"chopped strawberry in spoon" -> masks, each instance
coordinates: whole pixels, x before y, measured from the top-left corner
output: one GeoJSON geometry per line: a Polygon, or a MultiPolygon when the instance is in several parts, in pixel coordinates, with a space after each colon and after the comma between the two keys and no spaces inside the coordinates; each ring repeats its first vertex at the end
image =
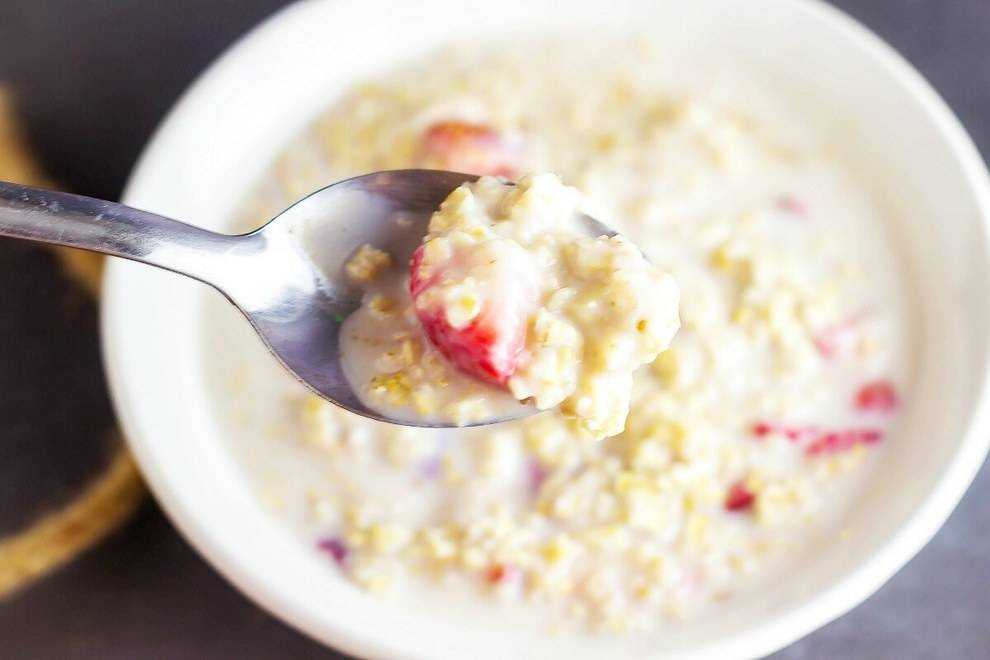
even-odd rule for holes
{"type": "Polygon", "coordinates": [[[472,258],[487,259],[487,253],[467,254],[454,254],[447,264],[432,264],[428,270],[423,265],[426,248],[426,243],[414,252],[410,266],[410,290],[418,319],[431,343],[460,370],[479,379],[501,386],[505,385],[516,370],[526,341],[527,319],[535,304],[534,288],[528,278],[508,270],[508,259],[490,264],[492,283],[475,294],[463,306],[476,305],[477,309],[465,322],[450,310],[462,304],[442,290],[453,280],[458,280],[469,267],[472,258]]]}

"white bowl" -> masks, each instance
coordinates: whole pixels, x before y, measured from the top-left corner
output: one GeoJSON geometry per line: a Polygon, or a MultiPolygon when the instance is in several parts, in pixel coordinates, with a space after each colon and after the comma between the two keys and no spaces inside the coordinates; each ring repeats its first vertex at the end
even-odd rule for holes
{"type": "Polygon", "coordinates": [[[447,40],[512,34],[520,30],[647,30],[676,57],[699,55],[742,62],[849,120],[849,149],[870,170],[871,185],[889,204],[900,230],[921,310],[917,376],[905,415],[869,494],[847,521],[858,532],[854,542],[823,547],[765,592],[742,600],[717,618],[685,625],[681,633],[646,639],[548,637],[499,627],[484,621],[461,623],[382,603],[354,589],[260,508],[222,442],[207,401],[198,344],[203,296],[217,295],[202,285],[124,261],[111,262],[106,275],[103,324],[106,364],[117,411],[131,446],[154,493],[182,533],[227,578],[252,599],[288,623],[326,643],[359,655],[434,658],[678,656],[695,658],[756,656],[771,652],[839,616],[871,594],[927,542],[955,506],[985,457],[988,440],[988,262],[987,219],[990,200],[987,171],[968,137],[938,96],[902,59],[870,33],[827,5],[801,0],[695,0],[691,2],[615,2],[532,0],[420,0],[412,4],[377,0],[302,3],[286,9],[241,40],[200,79],[174,109],[145,152],[127,190],[124,202],[220,230],[280,149],[344,89],[447,40]]]}

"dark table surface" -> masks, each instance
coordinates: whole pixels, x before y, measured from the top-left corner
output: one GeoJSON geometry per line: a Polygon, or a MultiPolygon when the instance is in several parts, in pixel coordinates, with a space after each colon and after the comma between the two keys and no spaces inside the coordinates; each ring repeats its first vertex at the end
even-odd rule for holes
{"type": "MultiPolygon", "coordinates": [[[[275,0],[0,0],[0,79],[15,89],[31,143],[49,174],[75,192],[115,199],[150,132],[189,82],[238,36],[286,3],[275,0]]],[[[196,555],[149,500],[134,519],[111,538],[39,584],[0,605],[0,656],[7,658],[291,658],[336,657],[281,624],[240,596],[196,555]]],[[[0,299],[0,345],[20,349],[0,365],[0,534],[9,530],[37,493],[71,489],[84,476],[103,429],[113,424],[100,369],[94,308],[66,293],[51,256],[36,248],[0,242],[0,273],[9,291],[0,299]],[[56,458],[21,469],[32,451],[56,458]],[[55,386],[46,371],[60,375],[55,386]]],[[[990,658],[990,506],[990,478],[985,467],[966,497],[937,537],[876,595],[850,613],[773,657],[780,658],[990,658]]],[[[834,0],[893,44],[937,87],[962,120],[985,155],[990,149],[990,0],[834,0]]]]}

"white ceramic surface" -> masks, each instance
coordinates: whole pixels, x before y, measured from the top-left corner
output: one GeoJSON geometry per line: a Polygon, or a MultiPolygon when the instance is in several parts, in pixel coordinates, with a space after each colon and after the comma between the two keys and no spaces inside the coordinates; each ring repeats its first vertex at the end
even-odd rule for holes
{"type": "Polygon", "coordinates": [[[871,492],[849,519],[858,541],[823,547],[763,594],[738,601],[715,618],[686,625],[679,634],[640,639],[549,637],[502,630],[486,621],[464,626],[374,600],[350,586],[292,534],[262,510],[217,434],[219,428],[207,403],[200,348],[202,301],[215,293],[191,281],[119,260],[109,265],[105,283],[103,337],[113,398],[128,440],[156,496],[180,530],[213,565],[248,596],[290,624],[324,642],[358,655],[401,658],[644,657],[745,657],[766,654],[810,632],[861,602],[913,556],[941,525],[975,475],[987,451],[990,404],[986,390],[990,320],[987,312],[990,185],[985,167],[960,125],[930,87],[897,55],[857,24],[829,7],[810,0],[720,0],[616,2],[529,0],[491,2],[434,0],[400,3],[383,0],[308,1],[282,11],[243,39],[202,76],[171,113],[143,155],[125,194],[126,203],[222,230],[279,150],[346,87],[449,40],[530,32],[646,31],[676,57],[741,62],[849,123],[848,150],[898,223],[922,313],[916,383],[871,492]]]}

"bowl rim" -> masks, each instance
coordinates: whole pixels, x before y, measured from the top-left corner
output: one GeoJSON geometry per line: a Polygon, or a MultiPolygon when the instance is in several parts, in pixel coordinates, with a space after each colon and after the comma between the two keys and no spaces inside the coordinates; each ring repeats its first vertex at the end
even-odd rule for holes
{"type": "MultiPolygon", "coordinates": [[[[690,657],[762,656],[790,644],[852,609],[880,588],[932,538],[952,512],[979,471],[990,448],[990,389],[990,365],[983,365],[967,426],[957,450],[925,501],[879,550],[844,578],[787,615],[749,629],[718,649],[703,649],[690,657]]],[[[155,461],[147,439],[140,436],[133,409],[128,405],[126,367],[112,338],[126,331],[127,312],[118,302],[126,286],[122,265],[110,259],[103,279],[104,303],[101,310],[102,348],[111,397],[125,436],[150,489],[172,523],[208,562],[243,594],[282,621],[320,642],[354,654],[393,657],[410,655],[386,640],[365,638],[341,626],[330,627],[272,585],[251,574],[196,515],[155,461]]],[[[886,72],[917,99],[960,166],[981,214],[983,247],[987,249],[990,213],[990,174],[975,145],[945,101],[912,65],[876,34],[839,9],[821,0],[790,0],[860,45],[886,72]]],[[[209,105],[222,80],[241,74],[240,54],[263,47],[285,31],[286,26],[302,19],[315,3],[305,2],[283,7],[242,36],[202,73],[173,106],[144,149],[121,196],[126,204],[150,178],[185,120],[209,105]]]]}

